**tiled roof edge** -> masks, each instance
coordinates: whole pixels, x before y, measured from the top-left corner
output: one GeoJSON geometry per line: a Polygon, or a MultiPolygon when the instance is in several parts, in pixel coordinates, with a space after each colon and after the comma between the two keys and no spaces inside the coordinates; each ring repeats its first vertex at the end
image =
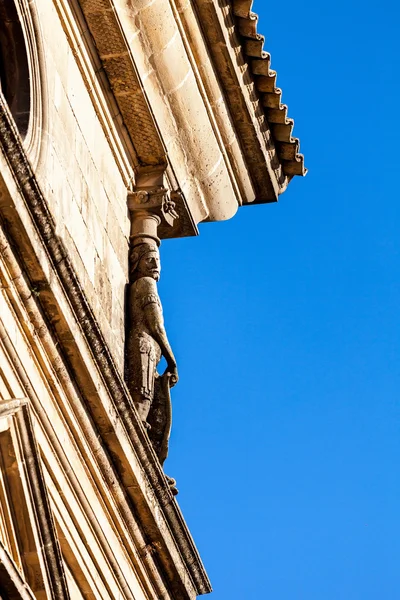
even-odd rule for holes
{"type": "Polygon", "coordinates": [[[242,47],[252,73],[254,77],[255,86],[258,91],[282,167],[284,174],[290,178],[295,175],[304,176],[307,172],[304,163],[304,156],[299,152],[300,142],[298,138],[292,137],[294,121],[287,117],[287,106],[281,103],[282,92],[276,85],[276,72],[270,69],[270,54],[264,50],[264,44],[265,38],[257,32],[258,15],[251,11],[253,0],[232,0],[233,10],[237,22],[238,32],[243,39],[242,47]]]}

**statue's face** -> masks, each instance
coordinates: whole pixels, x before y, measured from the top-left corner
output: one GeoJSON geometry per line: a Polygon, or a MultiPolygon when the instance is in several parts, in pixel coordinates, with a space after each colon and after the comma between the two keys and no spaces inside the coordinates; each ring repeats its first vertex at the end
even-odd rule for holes
{"type": "Polygon", "coordinates": [[[140,276],[145,277],[152,277],[155,281],[159,281],[161,268],[160,263],[158,252],[154,251],[150,251],[144,255],[141,259],[139,263],[138,270],[140,276]]]}

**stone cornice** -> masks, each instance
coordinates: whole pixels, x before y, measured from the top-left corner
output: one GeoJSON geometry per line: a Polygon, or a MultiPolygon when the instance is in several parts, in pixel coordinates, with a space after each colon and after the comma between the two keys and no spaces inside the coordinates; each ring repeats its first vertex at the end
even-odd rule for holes
{"type": "Polygon", "coordinates": [[[135,150],[140,165],[145,166],[167,165],[166,152],[155,122],[140,80],[137,73],[129,44],[125,38],[111,0],[83,0],[75,3],[77,15],[80,7],[97,50],[102,65],[109,81],[113,94],[135,150]]]}
{"type": "MultiPolygon", "coordinates": [[[[74,55],[100,123],[107,138],[115,160],[124,181],[128,189],[132,188],[136,179],[142,179],[150,171],[161,169],[165,172],[169,190],[176,190],[179,184],[168,161],[161,137],[154,120],[152,112],[138,78],[133,60],[119,24],[116,13],[108,14],[108,19],[112,19],[113,28],[110,35],[101,25],[101,20],[97,18],[107,4],[105,1],[100,7],[96,5],[97,10],[91,11],[88,3],[81,3],[77,0],[54,0],[62,25],[74,55]],[[118,36],[119,43],[126,46],[125,58],[128,68],[124,92],[117,93],[113,84],[115,78],[107,61],[103,61],[95,42],[99,35],[99,45],[104,48],[106,43],[110,43],[110,53],[117,42],[114,36],[118,36]],[[132,96],[141,116],[137,121],[121,110],[128,105],[124,101],[128,93],[128,98],[132,96]],[[143,144],[144,136],[152,148],[158,148],[158,158],[154,160],[148,156],[148,151],[143,144]],[[91,14],[92,26],[90,29],[84,15],[91,14]],[[118,102],[119,95],[122,99],[122,109],[118,102]]],[[[195,236],[199,233],[183,192],[171,191],[179,218],[172,227],[161,227],[159,233],[161,239],[195,236]]],[[[129,109],[134,111],[134,105],[129,109]]]]}
{"type": "Polygon", "coordinates": [[[262,108],[259,104],[257,95],[253,87],[253,82],[242,54],[231,10],[231,6],[228,0],[218,3],[211,0],[194,0],[194,4],[207,46],[213,61],[234,125],[255,189],[255,202],[267,202],[276,201],[279,194],[283,192],[287,184],[287,178],[282,171],[270,130],[262,108]]]}
{"type": "MultiPolygon", "coordinates": [[[[132,141],[130,133],[120,111],[108,78],[98,54],[97,48],[89,30],[80,6],[79,0],[54,0],[54,4],[83,80],[100,123],[107,138],[117,166],[126,185],[130,184],[140,164],[140,158],[132,141]]],[[[46,66],[43,60],[42,71],[46,74],[46,66]]],[[[165,162],[163,158],[161,162],[165,162]]]]}
{"type": "MultiPolygon", "coordinates": [[[[31,292],[33,287],[41,301],[35,312],[32,304],[28,314],[40,316],[42,310],[49,320],[68,364],[65,373],[72,372],[81,392],[84,403],[90,411],[107,450],[103,457],[103,472],[112,489],[120,481],[124,491],[117,496],[120,505],[126,495],[130,500],[124,509],[126,514],[131,513],[131,502],[149,541],[154,546],[163,575],[176,599],[187,600],[211,591],[208,579],[182,515],[155,454],[137,416],[125,385],[108,349],[63,244],[55,232],[55,225],[28,161],[4,100],[0,94],[0,145],[16,186],[11,204],[9,196],[0,201],[0,213],[7,223],[8,236],[19,249],[20,258],[27,266],[30,282],[28,287],[24,276],[15,276],[15,285],[20,285],[19,293],[24,302],[37,303],[31,292]],[[36,252],[30,240],[34,240],[36,252]]],[[[96,444],[95,454],[102,457],[96,436],[88,441],[96,444]]],[[[54,343],[52,332],[48,331],[49,344],[54,343]]],[[[42,336],[46,330],[46,324],[42,322],[42,336]]]]}
{"type": "MultiPolygon", "coordinates": [[[[204,107],[193,105],[193,112],[206,109],[208,113],[210,130],[207,135],[211,144],[210,131],[215,136],[213,156],[218,156],[217,145],[223,159],[225,172],[217,186],[226,186],[227,176],[231,181],[231,199],[223,209],[221,199],[203,198],[204,190],[201,182],[204,178],[205,189],[210,188],[206,173],[199,157],[193,156],[185,157],[185,148],[179,148],[180,157],[172,168],[183,186],[187,199],[177,207],[184,217],[180,222],[190,226],[173,237],[186,235],[191,228],[190,221],[197,223],[203,219],[217,220],[231,216],[234,209],[234,195],[238,204],[275,201],[284,190],[293,175],[304,171],[302,160],[298,153],[298,141],[291,137],[290,121],[286,117],[285,107],[279,105],[277,110],[263,106],[257,88],[266,79],[262,75],[269,64],[268,60],[257,60],[251,55],[252,31],[242,25],[241,16],[236,23],[237,5],[227,0],[223,3],[196,0],[189,5],[181,0],[169,0],[186,52],[204,107]],[[189,181],[195,169],[196,185],[189,181]],[[256,63],[262,63],[262,73],[257,71],[256,63]],[[181,165],[187,161],[186,172],[181,165]]],[[[119,111],[121,140],[129,138],[125,146],[134,148],[133,161],[135,172],[144,168],[172,164],[167,147],[171,142],[173,122],[185,122],[185,115],[179,100],[174,102],[169,109],[175,114],[166,132],[154,105],[154,99],[148,92],[147,76],[158,78],[160,101],[163,94],[163,73],[152,66],[151,45],[137,15],[145,3],[124,3],[114,0],[71,0],[75,16],[81,30],[79,41],[70,20],[67,24],[67,12],[65,0],[56,0],[66,32],[74,47],[80,67],[92,96],[92,86],[83,58],[79,58],[85,45],[96,68],[96,78],[107,80],[102,92],[108,87],[109,100],[119,111]],[[140,72],[136,64],[138,56],[137,34],[145,56],[140,72]]],[[[99,93],[97,102],[100,119],[105,109],[99,93]]],[[[280,98],[279,91],[274,88],[272,95],[280,98]]],[[[254,43],[258,43],[261,38],[256,32],[254,43]]],[[[117,162],[122,164],[123,159],[117,156],[117,162]]],[[[255,20],[249,12],[251,24],[255,20]]]]}

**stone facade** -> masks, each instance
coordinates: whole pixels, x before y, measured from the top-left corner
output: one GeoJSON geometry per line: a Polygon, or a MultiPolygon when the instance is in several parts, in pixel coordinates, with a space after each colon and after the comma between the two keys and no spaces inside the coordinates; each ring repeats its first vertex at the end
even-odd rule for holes
{"type": "Polygon", "coordinates": [[[303,160],[278,89],[249,1],[177,0],[0,0],[0,587],[0,598],[81,598],[190,600],[212,589],[177,502],[175,483],[162,472],[171,424],[169,388],[177,382],[177,367],[166,336],[156,286],[159,239],[198,235],[197,223],[231,218],[241,205],[276,201],[294,175],[305,175],[303,160]],[[155,370],[162,353],[169,364],[164,379],[155,370]]]}

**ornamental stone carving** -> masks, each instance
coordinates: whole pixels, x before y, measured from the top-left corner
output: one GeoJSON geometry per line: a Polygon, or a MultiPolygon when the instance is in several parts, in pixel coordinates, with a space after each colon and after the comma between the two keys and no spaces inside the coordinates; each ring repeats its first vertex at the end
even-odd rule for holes
{"type": "Polygon", "coordinates": [[[129,361],[131,369],[129,379],[131,392],[135,405],[146,428],[149,428],[147,420],[154,396],[155,382],[157,375],[157,366],[163,355],[167,362],[167,369],[165,373],[173,386],[178,380],[176,361],[169,343],[164,325],[161,303],[159,297],[156,283],[160,276],[160,263],[158,246],[156,242],[149,238],[137,238],[131,253],[131,281],[129,297],[130,320],[129,343],[129,361]]]}
{"type": "MultiPolygon", "coordinates": [[[[135,406],[161,463],[165,461],[168,451],[168,444],[171,426],[171,409],[170,390],[178,381],[177,363],[169,342],[165,328],[161,303],[157,287],[161,269],[160,263],[158,229],[161,223],[172,227],[177,215],[174,203],[165,187],[158,185],[151,187],[142,188],[129,193],[128,202],[132,220],[130,260],[129,311],[129,324],[127,350],[128,366],[128,385],[135,406]],[[168,366],[163,374],[158,373],[157,367],[163,356],[168,366]]],[[[171,486],[175,492],[175,482],[170,479],[171,486]]]]}

